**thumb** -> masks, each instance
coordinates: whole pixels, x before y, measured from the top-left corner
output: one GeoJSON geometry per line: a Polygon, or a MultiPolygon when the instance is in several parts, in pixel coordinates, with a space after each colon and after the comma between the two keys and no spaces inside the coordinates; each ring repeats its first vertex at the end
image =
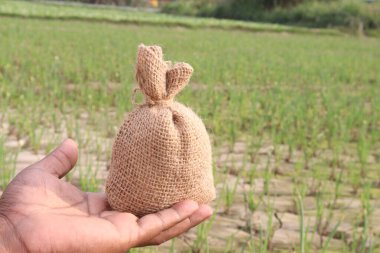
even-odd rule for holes
{"type": "Polygon", "coordinates": [[[38,162],[32,165],[31,167],[37,167],[41,169],[45,170],[54,175],[60,178],[64,177],[74,166],[76,164],[78,157],[78,149],[77,145],[74,141],[70,139],[66,139],[62,144],[44,158],[38,162]]]}

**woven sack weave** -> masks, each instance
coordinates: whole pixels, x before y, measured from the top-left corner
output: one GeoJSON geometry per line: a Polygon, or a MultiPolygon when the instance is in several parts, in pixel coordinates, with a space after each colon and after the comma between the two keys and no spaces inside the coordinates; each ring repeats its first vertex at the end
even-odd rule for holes
{"type": "Polygon", "coordinates": [[[113,145],[111,164],[106,186],[106,191],[109,204],[113,209],[132,213],[140,217],[147,214],[159,211],[185,199],[191,199],[201,203],[207,203],[215,198],[215,190],[213,182],[210,140],[204,125],[200,118],[189,108],[179,103],[174,101],[174,96],[186,86],[192,74],[193,70],[189,64],[164,61],[162,51],[159,46],[149,46],[139,45],[138,50],[136,69],[136,79],[142,92],[145,96],[145,104],[138,106],[128,115],[120,129],[113,145]]]}

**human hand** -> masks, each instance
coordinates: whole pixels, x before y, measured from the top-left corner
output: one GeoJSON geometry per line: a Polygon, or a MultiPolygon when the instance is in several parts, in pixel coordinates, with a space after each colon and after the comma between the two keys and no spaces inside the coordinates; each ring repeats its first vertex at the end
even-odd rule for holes
{"type": "Polygon", "coordinates": [[[131,248],[136,247],[159,244],[179,235],[210,217],[213,211],[206,205],[199,205],[193,201],[183,201],[168,209],[139,218],[129,213],[124,213],[111,210],[103,193],[89,193],[83,192],[71,184],[60,179],[70,171],[77,161],[78,153],[76,144],[71,140],[66,140],[57,149],[40,161],[26,168],[18,174],[8,186],[0,199],[0,252],[124,252],[131,248]]]}

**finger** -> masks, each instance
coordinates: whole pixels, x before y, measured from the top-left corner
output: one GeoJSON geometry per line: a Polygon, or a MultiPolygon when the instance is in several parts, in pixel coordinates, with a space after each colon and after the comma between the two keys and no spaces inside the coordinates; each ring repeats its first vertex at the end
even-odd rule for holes
{"type": "Polygon", "coordinates": [[[137,246],[159,245],[173,238],[178,236],[192,228],[196,226],[207,219],[211,216],[213,211],[210,207],[206,205],[201,205],[198,210],[191,215],[191,216],[170,228],[164,231],[149,241],[143,244],[137,246]]]}
{"type": "Polygon", "coordinates": [[[135,245],[143,244],[155,237],[164,231],[177,224],[189,217],[199,208],[198,204],[195,201],[187,200],[176,204],[171,208],[160,211],[154,214],[150,214],[143,217],[137,220],[138,228],[138,236],[136,239],[135,245]]]}
{"type": "Polygon", "coordinates": [[[99,193],[87,192],[87,197],[88,211],[90,215],[95,215],[101,213],[105,211],[111,210],[107,200],[106,195],[105,193],[99,193]]]}
{"type": "Polygon", "coordinates": [[[61,178],[64,176],[73,168],[77,161],[78,157],[78,150],[77,145],[74,141],[70,139],[66,139],[63,143],[48,155],[40,161],[30,167],[35,167],[41,169],[41,168],[58,177],[61,178]]]}

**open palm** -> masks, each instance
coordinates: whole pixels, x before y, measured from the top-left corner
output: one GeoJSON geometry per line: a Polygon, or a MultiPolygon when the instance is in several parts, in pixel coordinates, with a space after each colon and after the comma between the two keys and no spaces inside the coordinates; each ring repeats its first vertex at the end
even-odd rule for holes
{"type": "Polygon", "coordinates": [[[78,155],[76,144],[71,140],[66,140],[63,144],[42,160],[30,166],[19,173],[6,189],[0,200],[0,223],[5,225],[0,231],[0,237],[4,238],[3,246],[10,252],[124,252],[132,247],[159,244],[172,238],[186,231],[209,217],[212,212],[209,206],[198,204],[192,201],[183,201],[168,209],[139,218],[129,213],[124,213],[111,210],[103,193],[89,193],[83,192],[74,186],[60,179],[70,171],[76,163],[78,155]]]}

